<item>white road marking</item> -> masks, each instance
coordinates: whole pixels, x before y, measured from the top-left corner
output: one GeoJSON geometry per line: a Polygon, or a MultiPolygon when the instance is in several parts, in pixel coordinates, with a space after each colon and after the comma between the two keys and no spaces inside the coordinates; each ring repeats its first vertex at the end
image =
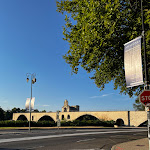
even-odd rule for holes
{"type": "MultiPolygon", "coordinates": [[[[79,130],[75,130],[78,131],[106,131],[106,129],[81,129],[79,130]]],[[[114,130],[118,130],[120,129],[116,129],[114,130]]]]}
{"type": "Polygon", "coordinates": [[[45,147],[43,146],[37,146],[39,147],[35,147],[25,148],[28,149],[35,149],[45,147]]]}
{"type": "MultiPolygon", "coordinates": [[[[81,130],[75,130],[80,132],[81,131],[98,131],[96,132],[101,131],[106,131],[106,129],[79,129],[81,130]]],[[[124,131],[124,129],[115,129],[116,132],[117,131],[124,131]]],[[[110,129],[108,130],[111,131],[115,131],[111,129],[110,129]]],[[[135,130],[137,129],[132,129],[135,130]]],[[[127,130],[128,130],[128,129],[127,128],[127,130]]]]}
{"type": "Polygon", "coordinates": [[[88,139],[76,141],[79,142],[84,142],[96,139],[94,138],[90,139],[88,139]]]}
{"type": "Polygon", "coordinates": [[[73,150],[96,150],[94,149],[70,149],[73,150]]]}
{"type": "Polygon", "coordinates": [[[0,139],[0,143],[13,142],[17,141],[16,142],[27,140],[35,140],[49,138],[58,138],[62,137],[75,136],[90,135],[98,134],[102,134],[117,133],[132,132],[139,132],[148,131],[146,130],[131,130],[127,131],[127,130],[125,131],[113,131],[109,132],[111,131],[107,132],[95,132],[81,133],[66,134],[54,135],[42,136],[30,137],[18,138],[4,139],[0,139]]]}
{"type": "Polygon", "coordinates": [[[94,149],[96,148],[92,149],[94,148],[90,149],[69,149],[72,150],[106,150],[104,149],[100,149],[98,148],[94,149]]]}
{"type": "Polygon", "coordinates": [[[27,133],[25,132],[0,132],[0,136],[2,134],[16,134],[27,133]]]}

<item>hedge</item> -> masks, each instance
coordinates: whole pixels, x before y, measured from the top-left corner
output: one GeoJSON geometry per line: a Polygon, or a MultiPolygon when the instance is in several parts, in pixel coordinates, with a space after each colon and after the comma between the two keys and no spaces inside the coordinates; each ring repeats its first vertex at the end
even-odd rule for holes
{"type": "MultiPolygon", "coordinates": [[[[0,121],[0,127],[28,127],[29,126],[29,122],[28,121],[24,121],[21,120],[17,121],[0,121]]],[[[56,123],[52,121],[40,121],[36,122],[31,122],[31,126],[34,127],[51,127],[56,126],[56,123]]]]}
{"type": "Polygon", "coordinates": [[[94,120],[86,120],[78,121],[80,120],[75,120],[73,121],[61,121],[61,126],[102,126],[109,127],[113,127],[115,123],[113,120],[109,121],[94,120]]]}
{"type": "MultiPolygon", "coordinates": [[[[73,121],[61,121],[61,126],[99,126],[112,127],[114,126],[114,122],[113,120],[109,121],[92,120],[86,120],[78,121],[80,120],[75,120],[73,121]]],[[[17,120],[19,121],[0,121],[0,127],[27,127],[29,126],[29,122],[27,121],[17,120]]],[[[58,126],[56,125],[58,124],[53,121],[39,121],[37,122],[31,122],[31,126],[34,127],[51,127],[58,126]]]]}

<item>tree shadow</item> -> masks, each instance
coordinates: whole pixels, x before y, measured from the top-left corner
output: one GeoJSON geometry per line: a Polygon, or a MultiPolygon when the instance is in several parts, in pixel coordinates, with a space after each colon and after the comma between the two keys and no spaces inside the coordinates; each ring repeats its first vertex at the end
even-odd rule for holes
{"type": "Polygon", "coordinates": [[[16,148],[18,149],[14,148],[0,148],[0,150],[26,150],[24,149],[20,149],[16,148]]]}

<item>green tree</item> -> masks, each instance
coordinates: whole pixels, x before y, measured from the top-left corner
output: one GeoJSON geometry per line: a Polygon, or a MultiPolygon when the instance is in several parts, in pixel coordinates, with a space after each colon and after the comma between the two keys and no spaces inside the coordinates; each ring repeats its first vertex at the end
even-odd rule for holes
{"type": "Polygon", "coordinates": [[[41,112],[46,112],[46,110],[42,110],[41,112]]]}
{"type": "Polygon", "coordinates": [[[134,104],[133,105],[134,110],[137,111],[144,111],[145,109],[145,108],[141,103],[140,101],[139,103],[139,97],[137,97],[134,104]]]}
{"type": "Polygon", "coordinates": [[[39,110],[38,109],[34,109],[33,113],[34,112],[39,112],[39,110]]]}
{"type": "Polygon", "coordinates": [[[5,112],[0,106],[0,121],[4,120],[5,116],[5,112]]]}
{"type": "MultiPolygon", "coordinates": [[[[124,48],[123,44],[141,35],[142,31],[141,18],[141,14],[140,1],[138,1],[137,8],[136,10],[131,8],[129,0],[58,0],[57,3],[57,11],[62,13],[66,12],[65,19],[66,23],[63,29],[64,39],[70,44],[70,48],[64,58],[71,68],[73,73],[77,74],[80,66],[88,72],[91,76],[90,78],[94,80],[95,84],[102,90],[103,90],[106,84],[113,81],[114,85],[114,89],[120,89],[120,93],[128,94],[132,98],[133,94],[138,95],[143,88],[142,86],[126,88],[124,68],[124,48]]],[[[143,6],[144,10],[144,17],[146,41],[146,47],[148,51],[148,59],[150,59],[150,44],[148,44],[150,41],[150,0],[144,0],[143,6]]],[[[143,55],[143,48],[142,53],[143,55]]]]}
{"type": "Polygon", "coordinates": [[[26,112],[26,109],[21,109],[20,112],[26,112]]]}
{"type": "Polygon", "coordinates": [[[7,110],[6,112],[5,110],[5,120],[12,120],[12,114],[11,110],[7,110]]]}
{"type": "Polygon", "coordinates": [[[13,113],[17,113],[21,112],[20,108],[18,108],[14,107],[11,111],[13,113]]]}
{"type": "Polygon", "coordinates": [[[25,112],[23,108],[22,110],[19,108],[14,107],[12,110],[7,110],[5,113],[5,120],[12,120],[13,114],[14,113],[25,112]]]}

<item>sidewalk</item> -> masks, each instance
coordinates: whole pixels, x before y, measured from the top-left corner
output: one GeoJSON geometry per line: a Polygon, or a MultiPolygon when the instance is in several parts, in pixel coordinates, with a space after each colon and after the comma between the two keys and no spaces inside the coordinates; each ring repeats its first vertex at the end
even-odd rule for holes
{"type": "Polygon", "coordinates": [[[110,149],[112,150],[148,150],[149,149],[148,142],[148,138],[143,138],[145,139],[136,140],[128,142],[122,143],[115,145],[110,149]]]}

